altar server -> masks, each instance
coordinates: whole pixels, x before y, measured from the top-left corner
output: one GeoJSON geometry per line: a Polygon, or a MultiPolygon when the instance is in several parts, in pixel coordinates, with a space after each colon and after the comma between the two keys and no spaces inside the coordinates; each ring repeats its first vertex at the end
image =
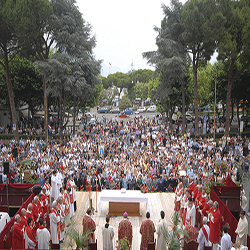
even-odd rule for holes
{"type": "Polygon", "coordinates": [[[247,242],[248,228],[248,223],[247,219],[245,215],[245,211],[242,210],[240,213],[240,218],[238,223],[237,228],[235,232],[237,235],[236,240],[236,244],[240,243],[238,244],[240,245],[247,246],[247,242]]]}
{"type": "Polygon", "coordinates": [[[57,200],[59,193],[59,185],[58,181],[57,174],[56,170],[54,170],[52,175],[51,177],[52,193],[51,195],[54,200],[57,200]]]}
{"type": "Polygon", "coordinates": [[[140,228],[141,240],[140,250],[147,250],[148,244],[150,242],[154,242],[154,234],[156,231],[154,224],[152,220],[150,220],[150,214],[148,211],[146,214],[146,220],[143,221],[140,228]]]}
{"type": "Polygon", "coordinates": [[[133,238],[132,229],[132,225],[130,221],[128,219],[128,214],[126,211],[123,216],[125,218],[119,223],[118,230],[118,240],[120,243],[120,240],[125,238],[126,237],[129,242],[129,249],[131,249],[132,245],[132,236],[133,238]]]}
{"type": "Polygon", "coordinates": [[[110,223],[110,218],[107,214],[106,219],[106,223],[102,228],[103,245],[103,250],[113,250],[113,242],[114,234],[114,230],[112,226],[110,226],[109,221],[110,223]]]}
{"type": "Polygon", "coordinates": [[[163,233],[163,231],[167,229],[167,223],[165,219],[164,220],[165,214],[164,210],[163,212],[162,210],[160,213],[161,218],[159,224],[157,225],[156,234],[158,235],[157,244],[157,248],[155,249],[160,250],[164,250],[166,249],[166,245],[163,233]]]}
{"type": "Polygon", "coordinates": [[[39,220],[39,228],[37,230],[37,235],[38,249],[49,249],[50,233],[47,228],[43,225],[43,220],[41,217],[39,220]]]}
{"type": "Polygon", "coordinates": [[[88,208],[86,214],[83,218],[83,223],[82,221],[83,229],[83,233],[84,235],[87,231],[91,231],[91,237],[90,235],[89,241],[90,243],[95,242],[95,237],[94,233],[96,229],[96,225],[94,221],[91,217],[92,213],[91,208],[88,208]]]}

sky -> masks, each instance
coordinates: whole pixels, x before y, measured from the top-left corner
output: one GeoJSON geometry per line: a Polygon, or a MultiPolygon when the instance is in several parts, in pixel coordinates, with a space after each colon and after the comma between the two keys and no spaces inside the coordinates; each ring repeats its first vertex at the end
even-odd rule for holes
{"type": "Polygon", "coordinates": [[[162,3],[168,6],[170,5],[170,1],[158,0],[128,0],[124,1],[118,0],[77,0],[77,5],[82,14],[84,19],[92,25],[92,34],[95,35],[97,43],[96,47],[94,51],[96,59],[103,60],[102,70],[101,74],[106,77],[110,73],[115,73],[116,71],[127,72],[131,69],[132,61],[134,70],[143,69],[155,69],[147,64],[147,60],[143,59],[142,54],[144,52],[156,50],[155,40],[157,33],[153,30],[154,26],[160,27],[161,21],[163,18],[163,12],[161,7],[162,3]],[[108,66],[110,62],[112,66],[108,66]]]}

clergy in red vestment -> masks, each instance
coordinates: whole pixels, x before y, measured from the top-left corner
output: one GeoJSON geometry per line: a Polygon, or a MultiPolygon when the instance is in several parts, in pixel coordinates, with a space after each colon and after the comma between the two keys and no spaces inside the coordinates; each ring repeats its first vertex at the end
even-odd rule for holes
{"type": "Polygon", "coordinates": [[[24,240],[23,242],[24,236],[24,226],[22,227],[20,223],[21,222],[21,218],[19,214],[18,213],[15,217],[15,222],[13,226],[12,237],[12,249],[23,249],[24,247],[24,240]]]}
{"type": "Polygon", "coordinates": [[[148,212],[147,211],[146,216],[147,219],[143,221],[140,228],[141,240],[140,250],[147,250],[148,246],[148,243],[153,242],[154,242],[154,234],[156,231],[153,221],[149,219],[150,217],[150,213],[148,212]]]}
{"type": "Polygon", "coordinates": [[[32,218],[29,217],[27,220],[27,227],[25,229],[25,235],[24,233],[25,237],[24,237],[25,239],[25,249],[35,249],[37,244],[34,233],[31,227],[33,223],[32,222],[32,218]]]}
{"type": "Polygon", "coordinates": [[[207,196],[206,195],[205,202],[201,207],[200,205],[200,211],[201,215],[205,216],[206,218],[208,216],[208,212],[210,208],[209,201],[209,197],[207,196]]]}
{"type": "Polygon", "coordinates": [[[214,203],[214,212],[209,214],[210,224],[210,235],[209,240],[214,244],[216,244],[220,242],[220,236],[221,220],[221,216],[218,203],[216,200],[214,203]]]}
{"type": "Polygon", "coordinates": [[[35,196],[32,204],[33,208],[32,210],[34,223],[35,225],[35,231],[39,226],[39,219],[41,215],[41,208],[39,202],[40,204],[38,196],[35,196]]]}
{"type": "Polygon", "coordinates": [[[25,228],[27,225],[27,220],[26,213],[27,213],[25,208],[22,208],[21,211],[21,220],[20,224],[22,228],[24,224],[25,228]]]}
{"type": "Polygon", "coordinates": [[[118,230],[118,239],[119,243],[118,244],[120,243],[120,240],[125,238],[126,237],[130,244],[129,247],[130,250],[132,246],[132,225],[130,221],[129,221],[127,217],[128,217],[128,215],[126,211],[124,214],[124,220],[123,220],[119,223],[118,230]]]}
{"type": "Polygon", "coordinates": [[[88,208],[86,214],[83,218],[83,223],[82,221],[83,229],[83,233],[84,235],[87,231],[91,231],[91,236],[89,240],[90,243],[95,242],[95,237],[94,233],[96,229],[96,225],[94,221],[91,217],[92,213],[91,208],[88,208]]]}
{"type": "Polygon", "coordinates": [[[188,238],[185,234],[185,237],[187,242],[191,240],[194,240],[195,241],[197,237],[197,232],[195,228],[191,225],[190,224],[190,220],[188,217],[186,220],[186,225],[184,229],[184,231],[185,229],[187,233],[189,237],[188,238]]]}
{"type": "Polygon", "coordinates": [[[193,182],[193,177],[190,178],[190,183],[188,187],[188,190],[189,188],[191,195],[193,191],[193,190],[195,187],[194,180],[193,182]]]}

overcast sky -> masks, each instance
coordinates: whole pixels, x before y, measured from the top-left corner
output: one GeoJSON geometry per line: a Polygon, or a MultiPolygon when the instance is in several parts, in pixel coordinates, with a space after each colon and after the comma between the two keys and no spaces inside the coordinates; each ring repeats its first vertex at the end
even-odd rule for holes
{"type": "Polygon", "coordinates": [[[93,33],[96,37],[97,45],[94,51],[97,59],[102,59],[107,66],[111,63],[111,74],[118,66],[124,73],[131,69],[131,64],[133,59],[134,68],[135,70],[142,69],[153,69],[148,65],[146,60],[142,58],[142,53],[148,51],[156,50],[155,39],[157,34],[153,29],[154,26],[160,27],[161,21],[163,17],[163,12],[161,7],[162,3],[169,6],[170,1],[156,0],[128,0],[124,1],[118,0],[77,0],[77,4],[85,20],[91,24],[93,33]]]}

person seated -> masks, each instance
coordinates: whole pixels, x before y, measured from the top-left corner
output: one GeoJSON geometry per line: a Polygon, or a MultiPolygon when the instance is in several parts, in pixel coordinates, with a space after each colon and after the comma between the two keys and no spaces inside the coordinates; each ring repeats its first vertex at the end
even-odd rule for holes
{"type": "Polygon", "coordinates": [[[187,236],[185,235],[186,242],[191,241],[189,240],[193,240],[195,241],[197,237],[197,232],[195,228],[190,224],[190,220],[188,217],[186,220],[186,225],[184,229],[186,231],[187,235],[187,236]]]}
{"type": "Polygon", "coordinates": [[[173,192],[173,188],[170,183],[167,189],[167,192],[173,192]]]}

